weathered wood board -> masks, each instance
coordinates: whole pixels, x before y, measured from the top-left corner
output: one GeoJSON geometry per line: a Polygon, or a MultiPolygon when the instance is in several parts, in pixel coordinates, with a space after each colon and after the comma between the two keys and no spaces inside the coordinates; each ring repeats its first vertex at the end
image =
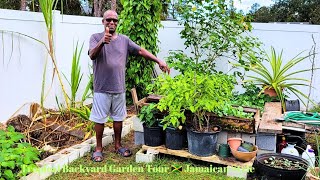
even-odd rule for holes
{"type": "Polygon", "coordinates": [[[258,125],[260,121],[260,110],[256,108],[245,107],[243,108],[244,112],[253,113],[254,113],[254,117],[251,119],[239,118],[231,116],[229,116],[219,117],[211,113],[208,114],[210,114],[210,118],[213,118],[213,121],[215,125],[217,125],[221,126],[223,130],[230,132],[239,132],[252,134],[256,132],[257,130],[258,125]]]}
{"type": "Polygon", "coordinates": [[[222,158],[216,155],[214,155],[206,157],[202,157],[190,154],[187,150],[174,150],[168,149],[163,146],[152,147],[150,146],[143,145],[142,148],[144,150],[151,148],[158,151],[163,154],[175,156],[179,156],[180,157],[194,159],[207,162],[225,165],[228,166],[232,166],[236,167],[247,168],[252,167],[253,163],[255,158],[248,162],[241,162],[237,160],[233,157],[226,158],[222,158]]]}
{"type": "Polygon", "coordinates": [[[265,102],[264,113],[263,112],[262,117],[258,130],[258,132],[269,133],[273,133],[278,134],[282,133],[282,123],[280,122],[275,121],[275,119],[281,117],[282,115],[281,103],[279,102],[267,102],[266,104],[265,102]]]}

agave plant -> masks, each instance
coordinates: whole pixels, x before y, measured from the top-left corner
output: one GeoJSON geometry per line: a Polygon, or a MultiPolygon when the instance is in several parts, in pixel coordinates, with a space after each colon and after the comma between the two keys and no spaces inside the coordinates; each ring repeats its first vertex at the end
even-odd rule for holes
{"type": "Polygon", "coordinates": [[[304,52],[301,52],[293,58],[286,62],[285,64],[282,55],[283,51],[278,55],[275,50],[272,46],[271,48],[271,54],[267,55],[266,64],[262,61],[258,60],[257,56],[251,55],[250,56],[254,62],[250,66],[246,66],[238,65],[250,70],[254,72],[260,76],[247,76],[251,79],[245,81],[251,81],[258,85],[262,85],[262,89],[259,94],[260,95],[265,89],[274,89],[277,95],[281,102],[284,112],[285,110],[285,96],[284,91],[292,92],[294,94],[305,104],[301,97],[303,97],[309,100],[313,103],[313,101],[308,98],[304,93],[297,89],[298,86],[309,86],[309,80],[302,78],[297,77],[297,74],[303,73],[311,70],[312,69],[307,69],[292,71],[292,68],[311,55],[299,57],[304,52]]]}

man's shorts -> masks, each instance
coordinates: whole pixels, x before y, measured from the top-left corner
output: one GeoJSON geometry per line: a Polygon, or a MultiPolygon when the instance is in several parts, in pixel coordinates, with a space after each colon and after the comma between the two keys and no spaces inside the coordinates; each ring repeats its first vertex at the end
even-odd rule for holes
{"type": "Polygon", "coordinates": [[[125,93],[116,94],[106,93],[96,93],[95,91],[93,98],[93,104],[90,116],[90,120],[97,123],[102,123],[100,124],[107,122],[107,117],[110,116],[110,118],[114,121],[122,121],[127,117],[125,93]]]}

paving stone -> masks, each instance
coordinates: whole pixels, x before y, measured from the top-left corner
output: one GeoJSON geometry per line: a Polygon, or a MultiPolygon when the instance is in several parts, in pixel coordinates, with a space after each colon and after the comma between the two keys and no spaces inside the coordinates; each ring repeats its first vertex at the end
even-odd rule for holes
{"type": "Polygon", "coordinates": [[[145,153],[148,151],[142,149],[140,150],[136,153],[136,162],[138,163],[142,162],[146,163],[150,163],[154,161],[153,160],[156,158],[156,154],[151,153],[149,154],[145,153]]]}
{"type": "Polygon", "coordinates": [[[222,131],[218,133],[218,137],[217,142],[219,144],[227,144],[228,132],[226,131],[222,131]]]}
{"type": "Polygon", "coordinates": [[[70,163],[79,158],[80,152],[80,150],[79,149],[71,148],[66,148],[68,149],[64,149],[59,152],[58,153],[58,154],[62,154],[67,156],[68,160],[68,163],[70,163]]]}
{"type": "Polygon", "coordinates": [[[247,175],[249,171],[249,168],[246,169],[244,168],[237,167],[227,166],[227,176],[232,177],[242,178],[247,179],[247,175]]]}
{"type": "Polygon", "coordinates": [[[133,118],[132,119],[133,123],[133,127],[134,131],[144,132],[142,123],[138,117],[137,116],[133,118]]]}
{"type": "Polygon", "coordinates": [[[111,135],[112,136],[107,136],[102,138],[102,145],[103,147],[113,142],[113,136],[111,135]]]}
{"type": "Polygon", "coordinates": [[[143,145],[144,143],[144,133],[143,132],[135,131],[134,133],[134,137],[135,145],[143,145]]]}
{"type": "Polygon", "coordinates": [[[85,153],[89,152],[91,149],[91,145],[87,144],[77,144],[79,145],[75,145],[70,148],[78,149],[79,151],[79,157],[83,157],[85,153]]]}
{"type": "Polygon", "coordinates": [[[257,144],[258,148],[262,150],[273,151],[275,152],[276,150],[276,134],[270,133],[257,133],[256,142],[256,146],[257,144]]]}

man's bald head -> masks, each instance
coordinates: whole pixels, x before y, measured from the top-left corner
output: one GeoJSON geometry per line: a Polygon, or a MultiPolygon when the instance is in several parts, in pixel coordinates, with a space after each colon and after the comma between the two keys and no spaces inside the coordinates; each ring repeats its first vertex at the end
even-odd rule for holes
{"type": "Polygon", "coordinates": [[[110,34],[112,34],[116,31],[118,20],[118,15],[116,11],[110,10],[108,10],[104,13],[102,22],[105,28],[108,27],[109,29],[110,34]]]}
{"type": "Polygon", "coordinates": [[[112,10],[108,10],[104,12],[103,18],[106,18],[111,16],[114,17],[118,18],[118,15],[116,11],[112,10]]]}

